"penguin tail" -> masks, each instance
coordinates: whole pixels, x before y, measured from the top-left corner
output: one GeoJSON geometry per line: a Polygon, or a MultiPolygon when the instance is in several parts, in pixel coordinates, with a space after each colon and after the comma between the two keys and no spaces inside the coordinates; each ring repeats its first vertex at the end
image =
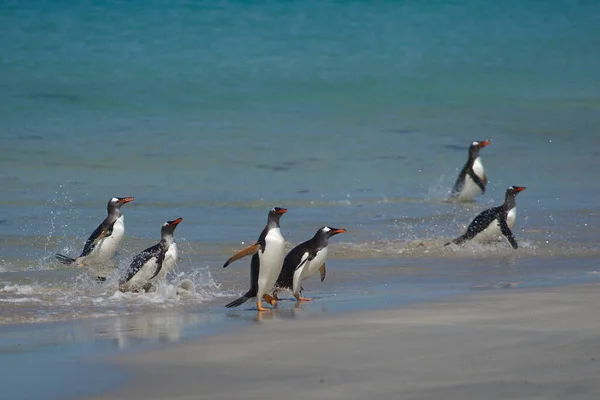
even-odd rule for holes
{"type": "Polygon", "coordinates": [[[73,263],[77,260],[76,259],[57,253],[55,254],[57,255],[55,255],[58,261],[64,264],[68,265],[73,263]]]}
{"type": "Polygon", "coordinates": [[[229,308],[237,307],[243,304],[253,297],[255,297],[255,294],[254,294],[250,291],[246,293],[246,294],[239,298],[231,302],[224,307],[229,308]]]}
{"type": "Polygon", "coordinates": [[[452,244],[459,245],[460,245],[469,239],[471,238],[466,235],[463,235],[449,242],[445,243],[444,247],[445,246],[448,246],[452,244]]]}

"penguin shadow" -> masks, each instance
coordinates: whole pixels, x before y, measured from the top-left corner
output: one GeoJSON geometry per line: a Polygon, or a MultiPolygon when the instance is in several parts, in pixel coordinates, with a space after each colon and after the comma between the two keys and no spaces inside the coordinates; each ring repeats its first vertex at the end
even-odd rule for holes
{"type": "Polygon", "coordinates": [[[270,309],[267,311],[259,311],[256,307],[241,311],[231,311],[226,314],[229,318],[244,320],[250,322],[259,323],[278,320],[284,320],[295,319],[297,310],[295,307],[291,308],[277,308],[279,307],[270,309]]]}
{"type": "Polygon", "coordinates": [[[315,300],[319,300],[323,296],[312,297],[312,301],[304,301],[300,302],[293,298],[279,298],[277,306],[266,311],[260,311],[255,307],[244,310],[234,311],[229,311],[226,315],[230,318],[239,319],[257,323],[278,320],[289,320],[296,319],[313,304],[315,300]]]}

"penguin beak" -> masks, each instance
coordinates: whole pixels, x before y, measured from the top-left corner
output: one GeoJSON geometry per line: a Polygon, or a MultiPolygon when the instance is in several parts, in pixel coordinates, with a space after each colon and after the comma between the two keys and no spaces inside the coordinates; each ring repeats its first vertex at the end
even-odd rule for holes
{"type": "Polygon", "coordinates": [[[515,186],[514,189],[515,192],[517,193],[522,191],[526,189],[526,187],[523,187],[515,186]]]}
{"type": "Polygon", "coordinates": [[[346,231],[346,229],[334,229],[331,231],[331,235],[339,234],[341,233],[345,233],[346,231]]]}
{"type": "Polygon", "coordinates": [[[482,148],[487,146],[491,144],[491,141],[490,140],[487,140],[479,142],[479,148],[482,148]]]}
{"type": "Polygon", "coordinates": [[[276,210],[276,214],[285,214],[287,211],[287,209],[285,208],[277,208],[276,210]]]}
{"type": "Polygon", "coordinates": [[[130,202],[134,200],[134,197],[123,197],[125,198],[120,198],[119,200],[121,204],[124,204],[130,202]]]}
{"type": "Polygon", "coordinates": [[[168,222],[169,226],[175,227],[176,226],[181,222],[182,222],[182,218],[180,217],[175,220],[168,222]]]}

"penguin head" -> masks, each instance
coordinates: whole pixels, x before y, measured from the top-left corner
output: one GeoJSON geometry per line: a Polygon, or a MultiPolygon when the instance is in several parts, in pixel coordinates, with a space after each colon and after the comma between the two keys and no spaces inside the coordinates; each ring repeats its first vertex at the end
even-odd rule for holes
{"type": "Polygon", "coordinates": [[[174,220],[165,222],[162,226],[161,231],[161,235],[169,234],[172,235],[175,229],[180,222],[182,222],[182,218],[181,217],[174,220]]]}
{"type": "Polygon", "coordinates": [[[108,212],[111,213],[111,211],[120,209],[120,207],[124,204],[125,204],[134,200],[134,197],[114,197],[109,200],[107,208],[108,208],[108,212]]]}
{"type": "Polygon", "coordinates": [[[469,148],[469,153],[472,158],[476,158],[479,154],[479,150],[484,147],[488,146],[492,142],[489,140],[486,140],[482,141],[476,141],[472,142],[469,148]]]}
{"type": "Polygon", "coordinates": [[[269,221],[279,221],[282,215],[286,213],[287,209],[286,208],[274,207],[269,211],[268,218],[269,221]]]}
{"type": "Polygon", "coordinates": [[[507,189],[506,194],[508,197],[509,195],[514,197],[515,196],[520,192],[526,189],[526,187],[516,186],[511,186],[507,189]]]}
{"type": "Polygon", "coordinates": [[[326,237],[327,238],[329,238],[337,234],[344,233],[346,232],[346,229],[334,228],[329,226],[325,226],[321,228],[320,228],[317,233],[326,237]]]}

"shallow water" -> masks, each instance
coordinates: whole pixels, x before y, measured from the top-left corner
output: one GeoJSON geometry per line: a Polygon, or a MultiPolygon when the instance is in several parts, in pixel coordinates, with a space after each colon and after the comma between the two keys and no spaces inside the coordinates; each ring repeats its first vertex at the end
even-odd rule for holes
{"type": "MultiPolygon", "coordinates": [[[[303,286],[316,301],[297,310],[287,301],[273,318],[300,317],[404,304],[449,294],[598,280],[600,135],[600,59],[596,4],[563,2],[358,2],[170,2],[168,7],[157,2],[99,3],[28,2],[0,4],[0,186],[0,322],[10,331],[12,324],[60,321],[96,328],[81,336],[62,335],[55,343],[106,341],[118,349],[141,343],[176,340],[201,332],[208,323],[229,328],[230,321],[254,321],[252,306],[226,312],[223,305],[247,289],[249,260],[241,260],[224,270],[221,264],[234,252],[257,238],[273,205],[289,208],[280,224],[289,247],[307,239],[323,224],[349,230],[332,239],[326,282],[313,278],[303,286]],[[136,200],[124,206],[126,234],[106,284],[94,282],[95,271],[63,267],[52,258],[58,252],[74,256],[105,215],[106,202],[113,196],[135,196],[136,200]],[[116,282],[135,254],[158,241],[162,222],[183,216],[175,235],[182,256],[177,268],[154,294],[120,294],[116,282]],[[477,212],[501,203],[509,184],[528,187],[517,197],[518,215],[514,231],[521,247],[515,252],[505,243],[443,247],[444,243],[460,234],[477,212]],[[470,206],[443,202],[466,158],[469,142],[491,138],[492,144],[480,152],[489,181],[487,193],[470,206]]],[[[63,332],[65,325],[48,323],[48,331],[63,332]]]]}

